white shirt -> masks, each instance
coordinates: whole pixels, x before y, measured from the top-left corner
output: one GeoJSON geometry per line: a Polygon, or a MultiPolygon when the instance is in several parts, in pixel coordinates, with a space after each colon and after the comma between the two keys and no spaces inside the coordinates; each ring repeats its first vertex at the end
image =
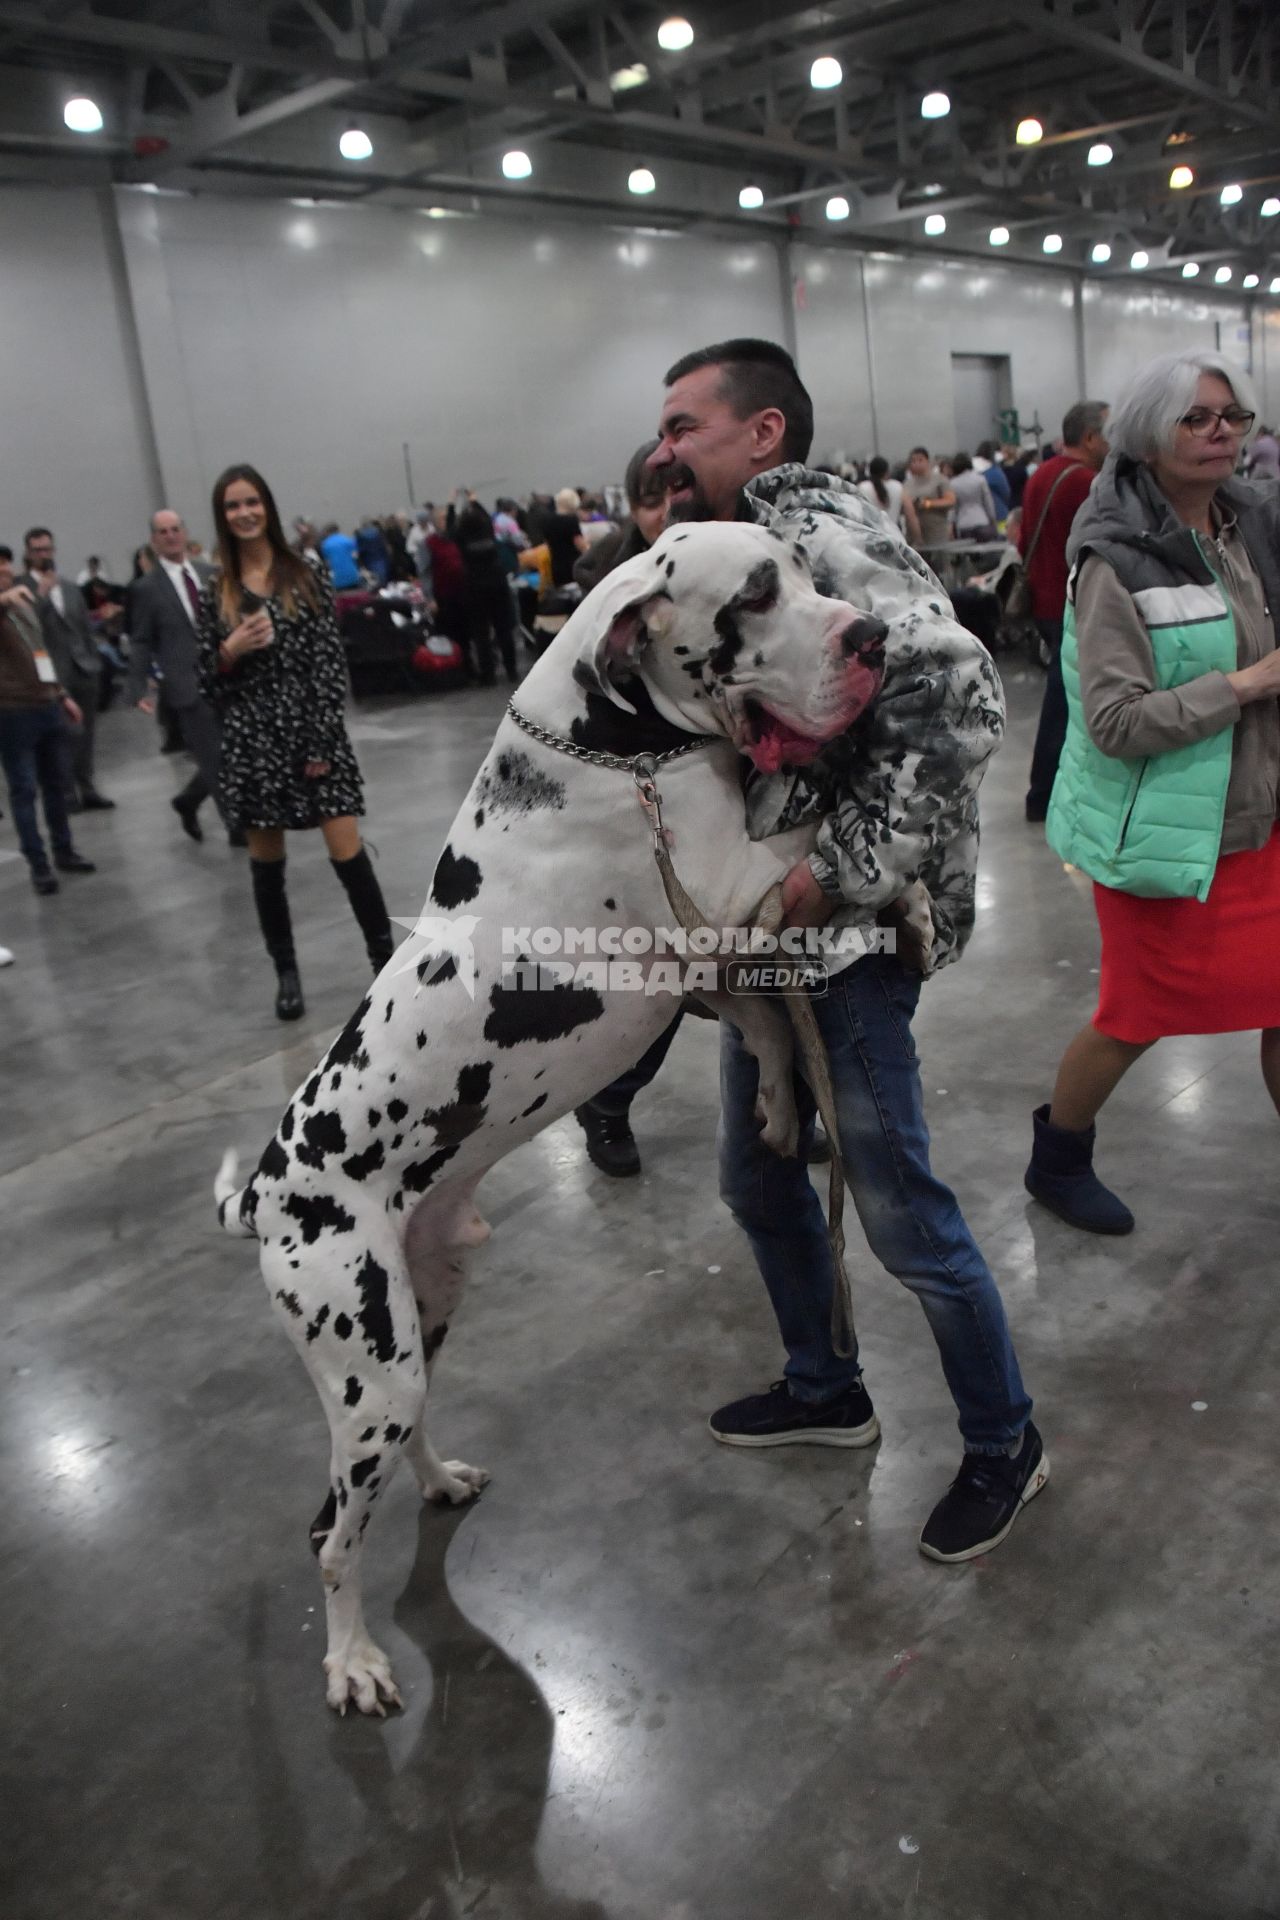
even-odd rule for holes
{"type": "Polygon", "coordinates": [[[159,555],[160,564],[165,570],[173,585],[184,610],[194,627],[196,623],[195,617],[184,581],[190,579],[198,601],[201,590],[201,582],[188,562],[174,562],[159,555]]]}
{"type": "MultiPolygon", "coordinates": [[[[902,502],[903,498],[903,486],[900,481],[886,476],[884,483],[888,496],[888,504],[882,509],[890,520],[901,530],[904,526],[902,502]]],[[[881,504],[872,481],[866,480],[858,483],[859,491],[874,505],[880,508],[881,504]]]]}
{"type": "Polygon", "coordinates": [[[65,619],[65,598],[60,581],[56,580],[48,596],[59,616],[65,619]]]}

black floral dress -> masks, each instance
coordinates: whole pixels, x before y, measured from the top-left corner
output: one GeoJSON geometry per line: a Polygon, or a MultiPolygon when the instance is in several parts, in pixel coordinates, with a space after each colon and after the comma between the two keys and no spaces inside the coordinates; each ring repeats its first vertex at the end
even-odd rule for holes
{"type": "Polygon", "coordinates": [[[203,589],[199,629],[201,689],[222,715],[220,785],[228,824],[237,828],[313,829],[326,819],[364,813],[362,778],[345,726],[347,672],[328,569],[308,561],[317,577],[319,607],[299,596],[295,613],[289,616],[277,594],[265,602],[276,633],[271,646],[242,656],[228,671],[219,666],[218,648],[231,630],[220,613],[217,574],[203,589]],[[311,761],[328,762],[328,774],[308,779],[303,769],[311,761]]]}

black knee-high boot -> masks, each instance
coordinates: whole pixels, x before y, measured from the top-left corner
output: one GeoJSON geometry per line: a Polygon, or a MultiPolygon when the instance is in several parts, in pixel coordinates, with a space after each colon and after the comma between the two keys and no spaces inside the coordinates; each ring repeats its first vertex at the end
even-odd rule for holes
{"type": "Polygon", "coordinates": [[[278,986],[275,1010],[280,1020],[293,1020],[301,1017],[305,1009],[296,961],[290,915],[285,883],[285,860],[270,862],[250,858],[250,866],[255,904],[266,948],[277,970],[278,986]]]}
{"type": "Polygon", "coordinates": [[[380,886],[366,848],[362,846],[356,856],[344,861],[331,860],[331,865],[346,891],[354,914],[365,940],[367,953],[376,975],[395,952],[397,945],[380,886]]]}

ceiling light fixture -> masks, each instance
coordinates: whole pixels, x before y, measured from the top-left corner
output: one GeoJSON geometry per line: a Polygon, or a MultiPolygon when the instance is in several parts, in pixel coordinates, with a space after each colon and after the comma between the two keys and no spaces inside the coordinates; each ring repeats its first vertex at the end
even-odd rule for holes
{"type": "Polygon", "coordinates": [[[1042,244],[1043,251],[1047,254],[1056,254],[1062,251],[1063,240],[1061,235],[1056,233],[1045,234],[1042,244]]]}
{"type": "Polygon", "coordinates": [[[682,52],[692,45],[695,37],[693,26],[684,17],[674,16],[663,21],[657,31],[658,44],[665,52],[682,52]]]}
{"type": "Polygon", "coordinates": [[[947,224],[945,216],[940,213],[931,213],[924,220],[924,230],[927,236],[936,237],[945,233],[947,224]]]}
{"type": "Polygon", "coordinates": [[[999,247],[1007,245],[1010,239],[1010,233],[1008,228],[1003,226],[996,226],[991,229],[989,235],[989,245],[999,247]]]}
{"type": "Polygon", "coordinates": [[[1280,213],[1280,198],[1270,197],[1263,201],[1260,211],[1263,217],[1271,218],[1280,213]]]}
{"type": "Polygon", "coordinates": [[[531,161],[527,153],[520,150],[510,150],[503,155],[501,164],[504,177],[513,180],[529,178],[533,170],[531,161]]]}
{"type": "Polygon", "coordinates": [[[849,201],[844,196],[832,196],[826,203],[825,212],[827,219],[833,221],[839,221],[848,218],[850,211],[849,201]]]}
{"type": "Polygon", "coordinates": [[[611,72],[609,79],[609,85],[612,92],[623,92],[646,84],[649,79],[649,68],[642,61],[611,72]]]}
{"type": "Polygon", "coordinates": [[[1092,261],[1097,264],[1104,264],[1112,258],[1112,250],[1110,244],[1105,242],[1099,242],[1094,245],[1091,254],[1092,261]]]}
{"type": "Polygon", "coordinates": [[[1192,279],[1199,276],[1200,271],[1199,262],[1189,261],[1182,266],[1182,277],[1192,279]]]}
{"type": "Polygon", "coordinates": [[[1131,255],[1130,266],[1131,270],[1138,271],[1146,269],[1149,264],[1149,254],[1144,250],[1137,250],[1131,255]]]}
{"type": "Polygon", "coordinates": [[[1229,283],[1232,278],[1233,268],[1229,265],[1225,264],[1218,267],[1215,273],[1215,282],[1220,285],[1229,283]]]}
{"type": "Polygon", "coordinates": [[[1259,275],[1256,273],[1249,273],[1243,278],[1242,285],[1244,289],[1249,290],[1257,287],[1259,283],[1259,275]]]}
{"type": "Polygon", "coordinates": [[[352,127],[343,132],[339,141],[340,154],[346,159],[353,162],[366,160],[372,156],[373,144],[366,131],[357,127],[352,127]]]}
{"type": "Polygon", "coordinates": [[[948,116],[951,110],[950,98],[944,91],[934,90],[926,94],[922,99],[920,109],[921,117],[930,120],[940,119],[948,116]]]}
{"type": "Polygon", "coordinates": [[[1044,131],[1042,124],[1032,116],[1019,121],[1015,131],[1015,140],[1018,145],[1027,146],[1037,144],[1042,140],[1044,131]]]}
{"type": "Polygon", "coordinates": [[[1192,168],[1184,164],[1173,167],[1169,177],[1169,188],[1176,191],[1186,189],[1193,184],[1195,176],[1192,168]]]}
{"type": "Polygon", "coordinates": [[[844,76],[840,61],[833,56],[820,56],[813,61],[810,71],[810,85],[817,90],[829,90],[840,86],[844,76]]]}
{"type": "Polygon", "coordinates": [[[633,170],[628,177],[628,188],[630,192],[639,195],[651,194],[656,188],[656,180],[651,170],[642,167],[633,170]]]}
{"type": "Polygon", "coordinates": [[[1274,295],[1280,292],[1280,276],[1272,280],[1269,287],[1270,293],[1274,295]]]}
{"type": "Polygon", "coordinates": [[[755,185],[748,185],[741,188],[738,198],[738,204],[742,210],[756,210],[763,206],[765,197],[762,189],[755,185]]]}
{"type": "Polygon", "coordinates": [[[1223,207],[1239,204],[1243,198],[1243,186],[1234,183],[1223,186],[1220,193],[1220,203],[1223,207]]]}
{"type": "Polygon", "coordinates": [[[69,130],[83,134],[90,134],[100,131],[104,124],[102,113],[94,100],[84,97],[76,97],[67,101],[64,108],[64,122],[69,130]]]}
{"type": "Polygon", "coordinates": [[[1087,156],[1087,164],[1092,167],[1101,167],[1110,164],[1114,157],[1113,147],[1104,142],[1098,142],[1089,148],[1087,156]]]}

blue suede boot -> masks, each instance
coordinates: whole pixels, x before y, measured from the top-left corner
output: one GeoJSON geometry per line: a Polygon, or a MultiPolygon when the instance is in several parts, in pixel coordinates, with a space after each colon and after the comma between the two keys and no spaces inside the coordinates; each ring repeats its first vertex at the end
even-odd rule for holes
{"type": "Polygon", "coordinates": [[[1028,1192],[1062,1219],[1075,1227],[1098,1234],[1123,1235],[1133,1231],[1134,1217],[1126,1205],[1097,1178],[1092,1163],[1096,1131],[1094,1126],[1081,1133],[1051,1125],[1047,1103],[1034,1111],[1034,1150],[1023,1181],[1028,1192]]]}

